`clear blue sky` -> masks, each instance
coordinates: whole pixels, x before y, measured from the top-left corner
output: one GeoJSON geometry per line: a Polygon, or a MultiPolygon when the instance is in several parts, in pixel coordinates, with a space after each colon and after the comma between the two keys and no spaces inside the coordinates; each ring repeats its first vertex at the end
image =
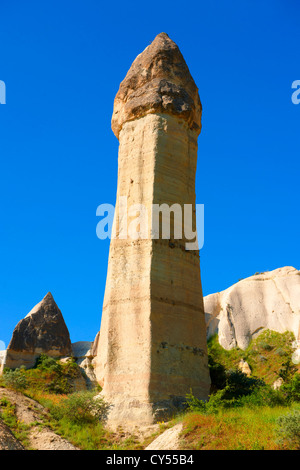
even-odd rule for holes
{"type": "Polygon", "coordinates": [[[161,32],[166,32],[179,46],[198,86],[203,107],[203,129],[199,139],[197,182],[197,202],[205,204],[205,243],[200,255],[204,295],[223,290],[243,277],[287,265],[300,268],[299,237],[300,229],[299,206],[299,162],[300,106],[291,103],[292,81],[300,79],[299,45],[300,41],[300,6],[298,0],[249,0],[162,2],[77,0],[27,1],[1,2],[0,51],[0,78],[7,86],[7,105],[0,105],[0,192],[1,208],[0,231],[0,340],[8,343],[15,325],[50,290],[64,316],[73,341],[92,340],[99,329],[106,276],[109,242],[96,238],[96,207],[102,203],[115,203],[117,179],[117,160],[118,142],[111,130],[110,124],[114,98],[120,83],[136,56],[161,32]]]}

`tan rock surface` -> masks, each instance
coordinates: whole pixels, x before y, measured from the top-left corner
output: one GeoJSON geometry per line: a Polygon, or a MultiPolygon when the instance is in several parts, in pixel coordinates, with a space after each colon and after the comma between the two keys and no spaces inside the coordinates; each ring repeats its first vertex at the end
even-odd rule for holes
{"type": "Polygon", "coordinates": [[[46,427],[42,428],[35,427],[30,434],[30,443],[31,447],[35,450],[74,450],[81,450],[76,447],[65,439],[55,433],[50,429],[46,427]]]}
{"type": "MultiPolygon", "coordinates": [[[[186,251],[185,240],[150,239],[152,204],[192,204],[195,208],[195,177],[197,157],[197,138],[200,127],[193,125],[191,115],[200,120],[201,106],[196,86],[191,83],[191,77],[187,75],[185,83],[178,69],[186,71],[180,54],[180,67],[172,62],[172,56],[164,53],[166,48],[174,49],[174,43],[166,35],[160,36],[137,58],[123,83],[116,98],[113,119],[113,129],[119,137],[118,181],[116,209],[114,225],[116,237],[111,240],[105,293],[96,365],[96,376],[103,389],[103,395],[113,405],[109,418],[110,423],[150,424],[157,419],[162,419],[181,403],[192,387],[194,394],[200,398],[207,398],[210,382],[207,361],[205,326],[198,251],[186,251]],[[184,113],[176,113],[171,105],[167,109],[151,107],[151,113],[144,104],[148,99],[148,92],[138,114],[128,110],[127,104],[134,83],[140,83],[139,70],[149,81],[150,63],[155,64],[155,77],[162,71],[164,77],[170,73],[170,80],[179,80],[183,87],[187,82],[187,94],[194,99],[189,117],[184,113]],[[123,238],[124,220],[118,223],[121,201],[125,196],[128,208],[135,204],[143,204],[149,216],[147,236],[143,239],[123,238]]],[[[155,93],[162,97],[160,88],[155,88],[155,93]]],[[[148,90],[146,78],[142,85],[148,90]]],[[[128,216],[128,227],[133,219],[128,216]]],[[[195,226],[195,213],[192,220],[195,226]]],[[[168,95],[175,106],[172,96],[168,95]]]]}
{"type": "Polygon", "coordinates": [[[264,330],[268,329],[282,333],[286,331],[292,331],[297,339],[299,337],[300,313],[300,271],[292,267],[283,267],[270,272],[261,273],[242,280],[222,292],[209,295],[204,298],[204,303],[208,337],[218,332],[220,344],[227,350],[237,346],[243,349],[247,347],[251,339],[264,330]]]}
{"type": "Polygon", "coordinates": [[[18,420],[23,423],[28,425],[34,422],[42,422],[42,417],[46,415],[44,408],[37,402],[23,395],[22,393],[11,390],[10,389],[0,388],[0,399],[5,397],[13,404],[15,405],[15,409],[16,415],[18,420]]]}
{"type": "Polygon", "coordinates": [[[145,450],[177,450],[180,448],[179,445],[179,436],[183,428],[183,427],[182,423],[180,423],[167,430],[157,437],[150,445],[145,448],[145,450]]]}
{"type": "Polygon", "coordinates": [[[251,377],[251,371],[250,367],[248,363],[242,359],[241,360],[239,363],[238,367],[241,371],[243,373],[249,377],[250,375],[251,377]]]}
{"type": "Polygon", "coordinates": [[[293,353],[291,358],[293,363],[297,365],[298,364],[300,364],[300,348],[297,348],[293,353]]]}
{"type": "Polygon", "coordinates": [[[76,362],[80,368],[85,378],[88,387],[92,388],[97,385],[97,380],[94,371],[94,367],[93,362],[95,355],[94,346],[94,342],[80,341],[72,344],[72,350],[73,356],[76,362]]]}
{"type": "Polygon", "coordinates": [[[0,350],[0,375],[2,374],[5,363],[6,354],[6,350],[2,350],[1,352],[0,350]]]}
{"type": "Polygon", "coordinates": [[[284,382],[282,378],[280,376],[273,384],[272,386],[274,390],[276,390],[280,389],[280,388],[283,384],[284,382]]]}

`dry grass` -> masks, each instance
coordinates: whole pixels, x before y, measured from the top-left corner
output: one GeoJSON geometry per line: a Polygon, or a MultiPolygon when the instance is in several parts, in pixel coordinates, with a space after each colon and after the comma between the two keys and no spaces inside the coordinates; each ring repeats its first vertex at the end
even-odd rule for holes
{"type": "Polygon", "coordinates": [[[183,431],[181,435],[181,449],[188,450],[278,450],[282,449],[277,437],[276,432],[277,425],[276,421],[279,416],[287,413],[286,408],[278,407],[277,408],[241,409],[235,409],[223,411],[216,415],[205,415],[197,413],[191,413],[185,416],[183,420],[183,431]]]}

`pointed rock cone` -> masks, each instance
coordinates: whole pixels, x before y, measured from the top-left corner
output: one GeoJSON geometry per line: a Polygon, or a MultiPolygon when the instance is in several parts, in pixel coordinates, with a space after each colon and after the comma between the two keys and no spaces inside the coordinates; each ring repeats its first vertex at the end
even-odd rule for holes
{"type": "Polygon", "coordinates": [[[112,406],[108,419],[108,425],[135,425],[147,424],[166,419],[182,405],[191,389],[194,395],[202,400],[207,398],[210,387],[203,302],[200,274],[199,250],[187,249],[185,229],[179,230],[183,220],[184,203],[189,205],[193,230],[196,226],[195,195],[195,176],[197,160],[197,140],[201,127],[201,105],[198,91],[187,66],[177,46],[165,33],[161,33],[135,60],[121,85],[115,99],[112,121],[112,128],[119,141],[118,182],[114,229],[115,236],[111,240],[100,334],[95,364],[97,380],[103,388],[102,394],[112,406]],[[171,236],[155,231],[152,215],[153,204],[162,210],[162,203],[168,214],[162,222],[168,221],[171,236]],[[132,216],[136,214],[136,210],[143,211],[147,228],[142,236],[132,231],[132,216]]]}
{"type": "Polygon", "coordinates": [[[72,356],[72,350],[69,332],[66,325],[61,312],[55,302],[50,291],[16,326],[6,352],[5,366],[13,369],[22,366],[29,368],[34,366],[37,358],[42,353],[54,358],[59,357],[72,356]]]}

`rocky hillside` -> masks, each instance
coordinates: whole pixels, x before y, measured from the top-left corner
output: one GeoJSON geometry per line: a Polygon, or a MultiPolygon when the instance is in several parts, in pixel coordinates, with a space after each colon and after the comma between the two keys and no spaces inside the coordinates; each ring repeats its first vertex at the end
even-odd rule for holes
{"type": "Polygon", "coordinates": [[[35,401],[13,390],[3,389],[0,388],[0,414],[6,418],[12,429],[0,419],[0,450],[25,450],[25,446],[18,439],[22,440],[28,449],[41,450],[80,450],[57,434],[48,426],[44,425],[45,418],[47,414],[45,409],[35,401]]]}
{"type": "MultiPolygon", "coordinates": [[[[90,403],[93,408],[99,390],[93,370],[93,365],[98,337],[92,342],[71,343],[62,315],[50,293],[15,327],[8,350],[0,355],[0,366],[19,366],[16,370],[6,370],[0,378],[0,450],[45,449],[53,450],[156,449],[190,449],[281,448],[275,437],[276,417],[291,411],[292,420],[299,420],[300,384],[300,338],[299,334],[300,312],[300,271],[288,266],[269,272],[258,273],[239,282],[222,292],[204,297],[208,343],[209,368],[212,383],[211,396],[207,404],[199,403],[192,398],[192,418],[188,413],[164,424],[160,423],[148,428],[139,427],[126,432],[121,428],[114,432],[107,429],[86,404],[90,403]],[[262,431],[266,433],[264,442],[256,440],[262,431]],[[218,410],[227,410],[223,420],[218,415],[218,410]],[[236,436],[241,436],[241,426],[245,428],[244,438],[236,440],[236,436]],[[257,413],[252,406],[257,407],[262,414],[261,422],[257,413]],[[263,414],[273,417],[267,425],[263,414]],[[228,387],[232,396],[226,398],[228,387]],[[234,427],[227,426],[233,418],[234,427]],[[294,417],[295,409],[299,415],[294,417]],[[166,434],[159,436],[166,429],[166,434]]],[[[298,444],[287,441],[285,448],[297,448],[298,444]]]]}
{"type": "Polygon", "coordinates": [[[209,402],[205,403],[189,397],[191,407],[167,423],[160,423],[144,428],[108,430],[94,408],[99,393],[97,389],[90,391],[73,392],[72,384],[77,377],[79,367],[74,360],[64,361],[43,356],[34,368],[8,371],[0,378],[0,450],[18,449],[59,450],[132,450],[217,449],[264,449],[295,448],[296,444],[288,442],[282,448],[276,436],[277,418],[290,412],[294,421],[294,410],[299,409],[300,392],[299,369],[292,361],[294,335],[289,331],[282,334],[265,330],[253,341],[245,351],[238,348],[226,350],[220,346],[217,336],[210,338],[208,345],[210,373],[213,387],[209,402]],[[247,361],[249,373],[240,375],[239,368],[243,360],[247,361]],[[280,388],[275,390],[274,382],[281,378],[280,388]]]}

